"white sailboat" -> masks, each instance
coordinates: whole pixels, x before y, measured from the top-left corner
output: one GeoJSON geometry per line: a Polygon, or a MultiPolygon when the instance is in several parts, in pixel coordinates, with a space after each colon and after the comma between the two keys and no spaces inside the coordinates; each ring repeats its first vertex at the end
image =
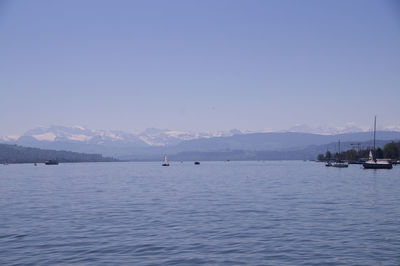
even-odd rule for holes
{"type": "MultiPolygon", "coordinates": [[[[369,155],[369,160],[363,163],[364,170],[365,169],[392,169],[392,164],[389,162],[385,160],[380,160],[374,159],[372,150],[370,150],[369,155]]],[[[375,115],[374,124],[374,145],[373,149],[375,152],[376,133],[376,117],[375,115]]]]}
{"type": "Polygon", "coordinates": [[[169,162],[168,161],[166,153],[164,156],[164,160],[162,164],[162,166],[169,166],[169,162]]]}

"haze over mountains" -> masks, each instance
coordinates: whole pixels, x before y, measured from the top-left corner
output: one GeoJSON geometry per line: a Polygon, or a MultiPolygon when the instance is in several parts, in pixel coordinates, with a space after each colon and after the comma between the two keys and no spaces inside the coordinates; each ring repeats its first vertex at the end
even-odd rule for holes
{"type": "MultiPolygon", "coordinates": [[[[331,135],[347,133],[366,132],[373,130],[369,127],[363,126],[358,126],[352,123],[349,123],[342,126],[322,126],[314,127],[304,124],[298,124],[286,130],[276,131],[267,130],[255,131],[241,131],[237,129],[233,129],[229,131],[205,132],[183,131],[166,129],[148,128],[142,132],[138,133],[131,133],[118,130],[99,130],[91,129],[81,126],[69,126],[54,125],[47,127],[38,127],[27,131],[20,136],[0,136],[0,142],[22,142],[37,141],[60,142],[72,142],[77,141],[90,144],[102,144],[110,142],[116,143],[121,142],[134,144],[137,146],[163,146],[174,145],[184,141],[203,138],[222,137],[226,137],[235,135],[255,133],[287,132],[308,133],[327,135],[331,135]]],[[[400,125],[395,125],[386,127],[379,129],[382,131],[400,131],[400,125]]]]}
{"type": "MultiPolygon", "coordinates": [[[[195,132],[154,129],[149,129],[137,134],[114,130],[94,130],[79,126],[68,127],[62,126],[39,127],[25,132],[22,136],[2,137],[0,142],[10,144],[17,144],[22,146],[46,149],[61,150],[86,153],[95,153],[127,160],[158,160],[162,154],[167,153],[171,159],[184,160],[191,158],[200,160],[219,159],[314,159],[317,153],[324,152],[330,147],[331,151],[335,151],[337,140],[341,140],[343,144],[342,149],[351,148],[351,144],[361,143],[363,147],[371,146],[373,136],[371,132],[352,125],[346,127],[331,129],[324,127],[325,132],[334,130],[341,134],[322,134],[306,133],[300,131],[315,131],[319,129],[301,125],[292,128],[285,132],[242,132],[238,130],[232,130],[228,132],[207,132],[199,133],[195,132]],[[345,133],[356,129],[357,132],[345,133]]],[[[400,131],[377,131],[378,144],[383,145],[389,141],[400,139],[400,131]]]]}
{"type": "Polygon", "coordinates": [[[89,144],[124,143],[129,143],[138,146],[160,146],[173,145],[181,142],[182,141],[201,138],[205,138],[225,136],[229,136],[242,133],[238,130],[232,130],[228,132],[202,132],[180,131],[164,129],[149,128],[142,132],[137,134],[114,130],[96,130],[90,129],[80,126],[75,126],[69,127],[57,125],[54,125],[49,127],[39,127],[26,131],[22,136],[6,136],[0,137],[0,141],[5,142],[27,143],[39,141],[56,142],[74,142],[76,141],[89,144]]]}

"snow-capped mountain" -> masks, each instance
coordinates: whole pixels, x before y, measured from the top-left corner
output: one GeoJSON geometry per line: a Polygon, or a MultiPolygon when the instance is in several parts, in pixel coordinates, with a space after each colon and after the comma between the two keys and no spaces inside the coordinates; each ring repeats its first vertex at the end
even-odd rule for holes
{"type": "MultiPolygon", "coordinates": [[[[32,142],[72,142],[90,144],[107,144],[105,145],[128,144],[131,146],[143,147],[152,146],[168,146],[175,145],[183,141],[205,138],[220,137],[227,137],[235,135],[254,133],[279,132],[294,132],[318,134],[328,135],[349,133],[370,131],[372,129],[368,127],[357,126],[353,123],[349,123],[342,126],[326,126],[312,127],[305,124],[295,125],[287,130],[279,131],[241,131],[237,129],[233,129],[229,131],[205,132],[183,131],[165,129],[149,128],[139,133],[133,133],[115,130],[95,130],[80,126],[72,126],[70,127],[57,125],[53,125],[49,127],[38,127],[27,131],[21,136],[8,136],[0,137],[0,141],[5,143],[28,144],[32,142]]],[[[400,125],[394,125],[385,127],[379,130],[396,131],[400,131],[400,125]]]]}
{"type": "Polygon", "coordinates": [[[40,127],[29,130],[19,137],[6,137],[0,138],[0,142],[11,144],[15,144],[27,147],[58,150],[74,151],[78,152],[103,154],[109,156],[116,156],[120,154],[126,154],[132,151],[149,147],[147,143],[143,141],[135,134],[114,130],[94,130],[79,126],[70,127],[54,125],[49,127],[40,127]]]}
{"type": "Polygon", "coordinates": [[[49,127],[40,127],[33,129],[29,130],[22,135],[19,139],[24,138],[32,138],[38,141],[59,142],[80,142],[92,144],[117,143],[119,142],[124,143],[128,142],[137,144],[143,146],[147,145],[141,141],[139,137],[134,134],[127,133],[122,131],[117,131],[109,130],[111,131],[101,130],[94,130],[79,126],[66,127],[66,126],[53,125],[49,127]]]}
{"type": "Polygon", "coordinates": [[[242,134],[239,130],[235,129],[228,132],[221,131],[215,132],[202,132],[182,131],[163,129],[149,128],[138,134],[114,130],[95,130],[80,126],[72,126],[70,127],[57,125],[53,125],[49,127],[38,127],[27,131],[21,136],[13,136],[1,137],[0,141],[8,143],[24,144],[25,145],[30,144],[30,142],[78,142],[88,144],[103,144],[107,145],[129,143],[132,147],[132,145],[140,147],[153,146],[165,146],[178,144],[183,141],[201,138],[206,138],[227,136],[231,136],[237,134],[242,134]]]}
{"type": "MultiPolygon", "coordinates": [[[[343,134],[347,133],[366,132],[374,130],[371,126],[360,126],[353,123],[347,123],[339,126],[334,126],[326,125],[322,126],[314,127],[304,124],[295,125],[287,130],[287,132],[294,132],[307,133],[327,135],[343,134]]],[[[377,130],[388,131],[400,132],[400,125],[389,125],[391,126],[377,127],[377,130]]]]}
{"type": "Polygon", "coordinates": [[[0,142],[10,142],[15,141],[21,136],[0,136],[0,142]]]}
{"type": "Polygon", "coordinates": [[[153,128],[149,128],[144,131],[138,135],[140,139],[149,145],[154,146],[174,145],[182,141],[183,140],[189,140],[193,139],[198,138],[199,134],[192,132],[179,131],[171,130],[166,130],[153,128]]]}
{"type": "Polygon", "coordinates": [[[204,138],[221,137],[230,136],[238,134],[243,134],[239,130],[235,129],[227,132],[223,131],[211,132],[202,132],[184,131],[180,131],[164,129],[149,128],[142,132],[143,133],[138,134],[139,138],[148,144],[152,146],[162,146],[175,145],[183,141],[191,140],[195,139],[204,138]]]}
{"type": "Polygon", "coordinates": [[[298,132],[305,133],[320,134],[327,135],[342,134],[347,133],[362,132],[366,132],[371,130],[371,128],[363,126],[358,126],[353,123],[347,123],[347,124],[340,126],[329,126],[329,125],[314,127],[304,124],[295,125],[287,130],[289,132],[298,132]]]}
{"type": "Polygon", "coordinates": [[[386,130],[391,131],[395,131],[400,132],[400,125],[389,125],[391,126],[387,126],[383,129],[386,130]]]}
{"type": "MultiPolygon", "coordinates": [[[[29,130],[21,136],[12,136],[0,137],[0,142],[23,145],[23,146],[42,147],[48,148],[49,145],[54,148],[61,148],[80,145],[82,144],[89,145],[100,145],[104,148],[111,147],[128,148],[159,147],[171,146],[176,145],[182,142],[199,139],[207,139],[217,137],[228,137],[238,135],[256,133],[266,133],[272,131],[260,131],[252,132],[248,131],[242,132],[238,129],[234,129],[229,131],[205,132],[183,131],[164,129],[149,128],[140,133],[132,133],[115,130],[95,130],[80,126],[73,126],[69,127],[65,126],[54,125],[49,127],[40,127],[29,130]]],[[[329,126],[313,127],[304,124],[295,126],[290,129],[278,132],[295,132],[328,135],[370,131],[371,129],[367,127],[361,127],[351,123],[338,127],[329,126]]],[[[400,126],[390,126],[382,129],[390,131],[400,131],[400,126]]]]}
{"type": "MultiPolygon", "coordinates": [[[[25,132],[21,137],[11,136],[1,138],[0,142],[28,147],[56,150],[62,150],[89,153],[95,153],[130,160],[157,159],[165,153],[172,154],[196,152],[206,152],[247,151],[273,151],[303,147],[310,145],[323,145],[336,142],[339,137],[344,142],[367,141],[372,140],[372,132],[361,132],[359,127],[352,127],[357,133],[342,133],[346,130],[351,130],[351,127],[336,129],[341,135],[325,134],[300,133],[297,131],[316,130],[310,127],[303,125],[291,129],[298,132],[274,132],[268,131],[256,132],[233,130],[226,132],[206,132],[200,133],[188,131],[181,131],[151,128],[137,134],[113,130],[94,130],[79,126],[68,127],[62,126],[39,127],[25,132]]],[[[395,131],[396,127],[391,127],[392,131],[377,131],[379,140],[400,140],[400,131],[395,131]]]]}

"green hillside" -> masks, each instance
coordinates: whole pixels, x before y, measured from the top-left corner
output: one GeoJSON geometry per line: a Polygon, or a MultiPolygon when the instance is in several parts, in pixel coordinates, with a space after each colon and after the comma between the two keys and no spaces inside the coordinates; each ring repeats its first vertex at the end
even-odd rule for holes
{"type": "Polygon", "coordinates": [[[61,163],[66,162],[105,162],[116,161],[116,159],[108,157],[104,157],[99,154],[89,154],[66,151],[47,150],[43,149],[24,147],[16,145],[0,144],[0,163],[42,163],[48,160],[57,160],[61,163]]]}

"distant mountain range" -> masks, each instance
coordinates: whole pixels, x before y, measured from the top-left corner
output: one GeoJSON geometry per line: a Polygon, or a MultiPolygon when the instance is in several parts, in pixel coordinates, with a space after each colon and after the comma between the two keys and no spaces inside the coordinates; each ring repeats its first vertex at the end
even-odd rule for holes
{"type": "Polygon", "coordinates": [[[97,153],[109,156],[118,156],[130,154],[134,151],[146,149],[146,148],[170,146],[178,144],[184,141],[201,138],[208,138],[218,136],[228,136],[239,132],[234,130],[231,132],[212,132],[200,133],[150,128],[138,134],[130,133],[114,130],[96,130],[90,129],[80,126],[74,126],[70,127],[53,125],[49,127],[40,127],[29,130],[21,136],[10,136],[0,137],[0,143],[22,145],[20,146],[57,150],[65,150],[88,153],[97,153]]]}
{"type": "MultiPolygon", "coordinates": [[[[28,147],[57,150],[65,150],[84,153],[94,153],[129,160],[159,160],[165,152],[171,159],[184,160],[184,158],[210,158],[216,154],[222,158],[232,157],[240,159],[250,158],[254,159],[261,158],[286,158],[309,159],[316,157],[316,152],[325,151],[328,145],[334,147],[339,139],[346,145],[353,143],[365,143],[372,140],[373,136],[372,132],[360,132],[336,134],[335,135],[293,132],[274,132],[254,133],[242,132],[238,130],[232,130],[228,132],[200,133],[155,129],[148,129],[141,133],[136,134],[117,131],[93,130],[78,126],[71,127],[60,126],[42,127],[30,130],[18,137],[2,137],[0,141],[7,144],[15,144],[28,147]]],[[[377,138],[383,143],[392,140],[400,140],[400,131],[377,131],[377,138]]]]}
{"type": "Polygon", "coordinates": [[[142,132],[137,134],[114,130],[96,130],[90,129],[80,126],[74,126],[70,127],[54,125],[49,127],[40,127],[29,130],[21,136],[6,136],[0,137],[0,142],[16,143],[21,142],[26,143],[38,141],[57,142],[78,142],[88,144],[105,144],[128,143],[133,145],[142,147],[151,146],[158,146],[173,145],[182,141],[200,138],[207,138],[221,136],[230,136],[234,134],[241,134],[240,130],[232,130],[229,132],[202,132],[200,133],[188,131],[180,131],[164,129],[149,128],[142,132]]]}
{"type": "MultiPolygon", "coordinates": [[[[251,160],[315,160],[318,154],[325,154],[328,149],[332,154],[338,152],[338,142],[334,142],[326,145],[310,145],[306,147],[290,149],[277,150],[273,151],[269,150],[239,150],[217,151],[194,151],[180,152],[173,154],[168,158],[172,161],[220,161],[251,160]]],[[[341,145],[341,151],[353,148],[357,150],[357,146],[352,142],[343,142],[341,145]]],[[[360,147],[365,148],[373,146],[373,141],[360,142],[360,147]]],[[[378,140],[375,147],[381,147],[390,142],[389,140],[378,140]]],[[[122,159],[129,160],[140,160],[129,156],[122,159]]],[[[155,160],[158,158],[148,158],[148,160],[155,160]]]]}
{"type": "MultiPolygon", "coordinates": [[[[126,156],[118,156],[123,160],[160,160],[161,154],[165,153],[169,154],[169,159],[178,161],[185,160],[310,160],[315,159],[319,153],[324,153],[328,150],[334,153],[338,151],[338,140],[341,140],[341,150],[356,149],[360,148],[364,149],[373,147],[373,137],[371,132],[364,132],[333,135],[324,135],[288,132],[286,133],[260,133],[237,135],[229,137],[222,137],[184,141],[177,145],[164,147],[155,147],[143,150],[137,150],[126,156]]],[[[400,140],[400,132],[392,132],[381,131],[377,132],[380,139],[376,141],[377,147],[382,147],[391,141],[396,141],[400,140]]]]}

